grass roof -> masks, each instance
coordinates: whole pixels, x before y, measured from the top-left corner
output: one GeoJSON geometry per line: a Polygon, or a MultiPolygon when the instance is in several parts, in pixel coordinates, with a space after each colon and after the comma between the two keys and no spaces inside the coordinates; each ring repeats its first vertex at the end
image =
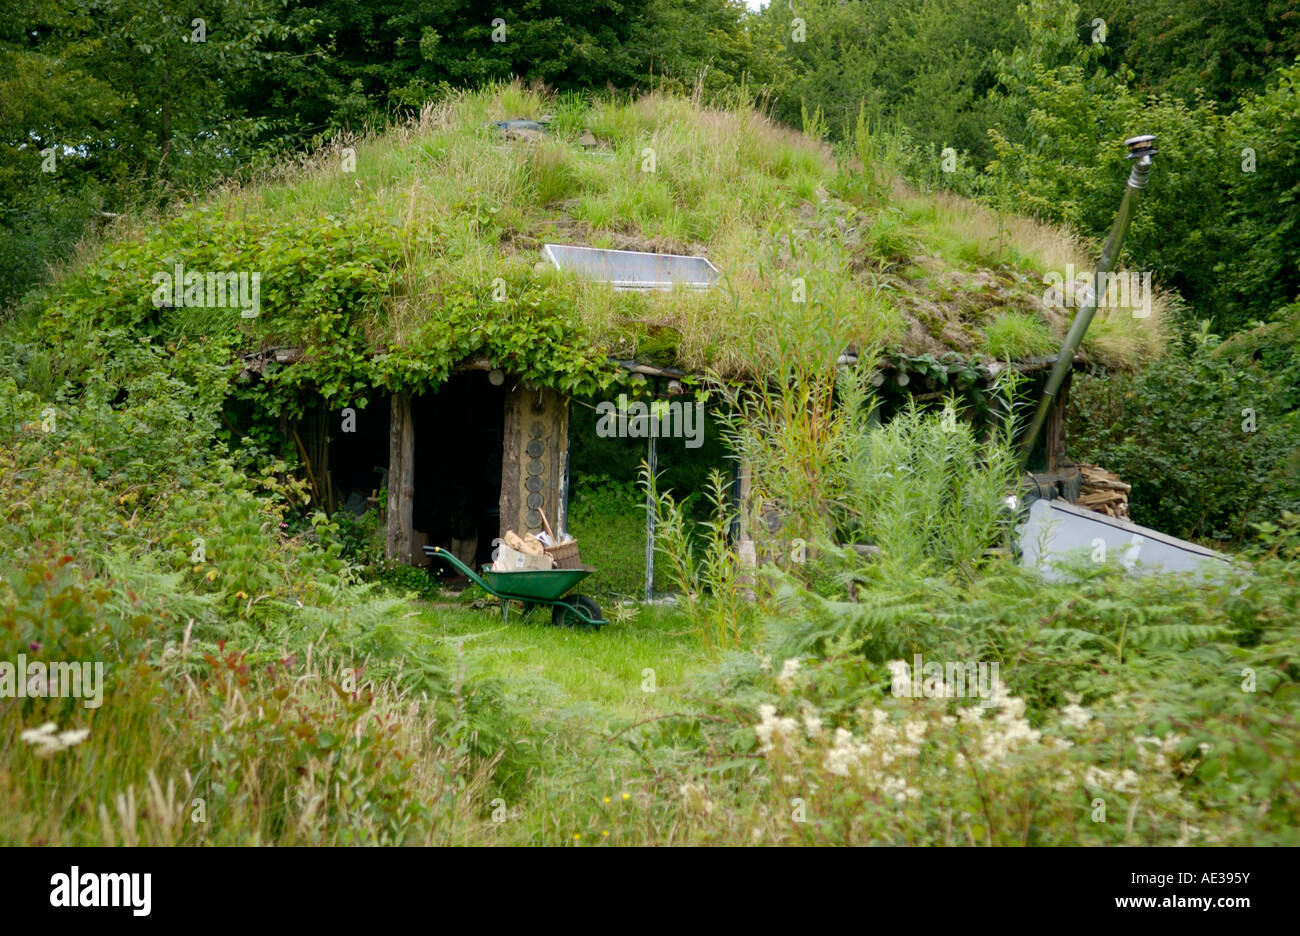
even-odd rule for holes
{"type": "MultiPolygon", "coordinates": [[[[105,245],[63,276],[44,299],[45,317],[75,331],[113,320],[169,338],[225,336],[239,350],[300,344],[321,353],[345,337],[380,356],[439,344],[450,357],[471,351],[466,333],[496,335],[485,347],[498,358],[515,353],[494,328],[540,303],[554,307],[564,326],[555,343],[586,347],[592,357],[633,358],[736,377],[762,372],[776,353],[771,336],[818,332],[832,345],[1015,360],[1055,351],[1071,312],[1044,302],[1044,273],[1093,265],[1078,243],[1057,229],[949,195],[919,194],[849,154],[838,161],[828,145],[776,124],[747,105],[723,110],[689,98],[653,94],[633,101],[547,95],[510,84],[456,95],[427,106],[417,121],[274,168],[253,185],[227,187],[162,219],[123,221],[105,245]],[[539,253],[546,242],[706,256],[723,272],[718,287],[706,291],[622,292],[554,270],[539,253]],[[249,320],[228,309],[154,307],[152,277],[178,263],[188,270],[261,271],[260,315],[249,320]],[[503,132],[491,122],[513,118],[548,118],[546,133],[503,132]]],[[[1164,302],[1158,299],[1149,318],[1134,318],[1128,309],[1099,309],[1084,350],[1108,366],[1129,367],[1163,347],[1164,302]]]]}

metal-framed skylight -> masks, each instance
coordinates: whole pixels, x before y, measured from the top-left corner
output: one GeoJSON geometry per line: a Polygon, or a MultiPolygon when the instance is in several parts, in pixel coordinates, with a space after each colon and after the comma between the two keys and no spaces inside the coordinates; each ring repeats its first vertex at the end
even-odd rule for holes
{"type": "Polygon", "coordinates": [[[671,289],[675,286],[697,289],[706,289],[714,285],[720,276],[720,271],[705,257],[604,249],[548,243],[544,245],[543,254],[558,270],[575,273],[609,283],[617,290],[671,289]]]}

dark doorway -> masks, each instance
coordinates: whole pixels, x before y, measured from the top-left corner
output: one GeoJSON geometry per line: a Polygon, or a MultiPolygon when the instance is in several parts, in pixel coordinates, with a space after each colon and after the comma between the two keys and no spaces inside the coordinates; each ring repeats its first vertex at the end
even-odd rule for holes
{"type": "MultiPolygon", "coordinates": [[[[327,467],[332,498],[331,508],[335,510],[349,509],[358,518],[372,508],[383,509],[385,505],[380,501],[379,492],[386,486],[389,455],[390,400],[389,395],[376,393],[368,399],[366,406],[333,407],[320,413],[329,444],[327,467]]],[[[304,428],[315,425],[314,420],[304,419],[304,428]]],[[[304,435],[308,448],[312,446],[311,437],[304,435]]]]}
{"type": "MultiPolygon", "coordinates": [[[[414,507],[415,554],[419,557],[425,544],[446,548],[474,568],[492,561],[493,541],[499,534],[499,508],[502,471],[505,389],[491,384],[486,373],[477,371],[454,375],[436,391],[413,399],[413,419],[415,428],[414,507]]],[[[437,563],[434,570],[445,574],[447,564],[437,563]]]]}

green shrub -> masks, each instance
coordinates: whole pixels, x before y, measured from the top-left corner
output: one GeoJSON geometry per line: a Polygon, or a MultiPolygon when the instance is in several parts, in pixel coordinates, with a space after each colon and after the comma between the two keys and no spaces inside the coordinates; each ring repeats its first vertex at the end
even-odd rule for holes
{"type": "Polygon", "coordinates": [[[431,600],[441,596],[442,591],[437,579],[424,568],[401,563],[394,564],[383,563],[377,575],[377,579],[384,587],[397,594],[413,593],[422,599],[431,600]]]}
{"type": "Polygon", "coordinates": [[[1112,75],[1085,64],[1095,52],[1073,43],[1075,63],[1053,68],[1022,54],[1004,58],[998,78],[1024,123],[991,132],[997,158],[988,166],[988,175],[1001,181],[1000,201],[1006,208],[1068,225],[1098,240],[1107,234],[1117,209],[1127,168],[1122,140],[1139,132],[1156,134],[1159,153],[1126,240],[1125,251],[1141,269],[1152,269],[1159,280],[1178,289],[1221,332],[1236,331],[1295,298],[1300,287],[1296,232],[1295,180],[1300,172],[1300,106],[1300,64],[1279,70],[1267,90],[1247,97],[1235,113],[1224,115],[1216,103],[1197,96],[1190,101],[1172,93],[1148,95],[1131,86],[1121,69],[1112,75]]]}
{"type": "Polygon", "coordinates": [[[1257,556],[1254,567],[1212,585],[1177,576],[1133,576],[1099,566],[1074,583],[1049,583],[1010,562],[993,563],[965,585],[860,563],[856,573],[867,586],[852,599],[816,597],[788,576],[766,621],[766,653],[737,655],[705,677],[694,693],[716,700],[717,725],[699,720],[698,749],[729,753],[716,769],[694,771],[683,786],[683,811],[698,810],[698,841],[732,841],[734,824],[741,821],[755,842],[843,844],[1285,844],[1297,841],[1296,760],[1285,753],[1296,743],[1300,566],[1275,549],[1257,556]],[[974,698],[907,698],[894,692],[896,660],[911,665],[917,653],[929,662],[980,661],[999,664],[1000,692],[987,708],[974,698]],[[792,803],[805,804],[804,822],[790,822],[792,803]]]}
{"type": "Polygon", "coordinates": [[[1074,455],[1116,471],[1131,485],[1130,508],[1134,520],[1173,535],[1236,544],[1249,536],[1249,524],[1273,520],[1285,510],[1300,510],[1300,396],[1296,389],[1300,375],[1300,306],[1290,306],[1275,323],[1248,331],[1225,343],[1203,328],[1188,353],[1169,355],[1135,376],[1084,377],[1074,382],[1067,435],[1074,455]]]}
{"type": "MultiPolygon", "coordinates": [[[[15,806],[0,815],[0,841],[79,843],[390,842],[435,840],[449,816],[471,827],[475,806],[467,788],[517,789],[531,766],[512,733],[519,724],[491,684],[451,671],[442,646],[419,645],[402,627],[404,600],[376,598],[343,559],[340,523],[305,512],[302,486],[285,479],[283,463],[249,476],[237,471],[215,440],[219,400],[202,356],[105,333],[88,346],[84,386],[66,382],[48,399],[21,387],[7,371],[0,385],[0,660],[103,662],[102,705],[87,709],[76,699],[30,697],[0,710],[0,734],[13,738],[0,769],[0,799],[15,806]],[[42,742],[25,733],[49,723],[57,729],[42,742]],[[202,799],[205,821],[191,820],[195,799],[202,799]],[[428,703],[413,709],[411,693],[428,703]]],[[[13,373],[46,391],[48,373],[21,367],[13,373]]]]}
{"type": "Polygon", "coordinates": [[[847,464],[846,504],[854,542],[868,542],[880,547],[882,564],[889,569],[932,570],[946,574],[970,575],[989,549],[999,544],[1011,519],[1003,504],[1016,477],[1016,460],[1010,444],[1009,424],[990,441],[980,439],[969,424],[959,419],[956,406],[949,401],[940,412],[926,414],[914,404],[881,427],[871,427],[861,417],[849,443],[852,454],[847,464]]]}

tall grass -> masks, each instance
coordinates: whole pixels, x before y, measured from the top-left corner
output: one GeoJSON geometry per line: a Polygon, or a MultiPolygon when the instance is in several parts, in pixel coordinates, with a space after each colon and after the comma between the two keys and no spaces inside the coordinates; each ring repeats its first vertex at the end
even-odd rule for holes
{"type": "Polygon", "coordinates": [[[1041,320],[1023,313],[1005,311],[1000,313],[984,327],[985,349],[994,358],[1013,361],[1050,354],[1059,344],[1041,320]]]}

